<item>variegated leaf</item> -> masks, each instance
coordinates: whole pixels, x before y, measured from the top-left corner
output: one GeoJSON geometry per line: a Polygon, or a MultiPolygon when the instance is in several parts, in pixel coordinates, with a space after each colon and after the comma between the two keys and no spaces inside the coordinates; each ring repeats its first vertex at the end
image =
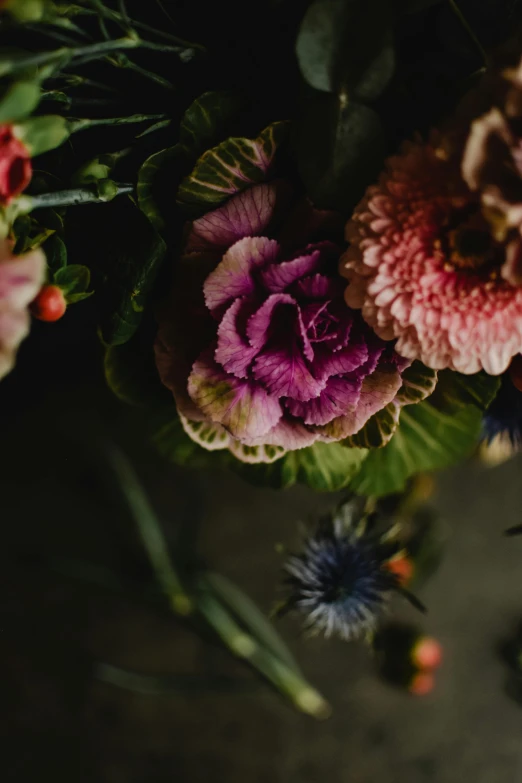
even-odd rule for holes
{"type": "Polygon", "coordinates": [[[237,137],[228,139],[217,146],[205,152],[198,160],[191,174],[183,180],[177,194],[178,204],[186,211],[196,215],[216,207],[229,197],[251,185],[264,181],[274,159],[275,154],[286,132],[287,124],[283,122],[276,122],[264,129],[256,140],[237,137]]]}

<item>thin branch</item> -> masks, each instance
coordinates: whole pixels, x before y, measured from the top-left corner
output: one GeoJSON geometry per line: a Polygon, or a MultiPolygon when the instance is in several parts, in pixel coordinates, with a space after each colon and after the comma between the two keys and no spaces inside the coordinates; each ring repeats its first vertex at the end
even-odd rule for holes
{"type": "Polygon", "coordinates": [[[457,4],[456,0],[448,0],[450,6],[466,31],[469,37],[473,43],[485,64],[487,65],[488,61],[487,54],[479,40],[470,26],[462,12],[457,4]]]}
{"type": "Polygon", "coordinates": [[[121,125],[137,123],[153,120],[161,120],[165,119],[166,115],[162,114],[149,115],[137,114],[125,117],[89,119],[90,118],[74,119],[68,120],[70,132],[73,133],[94,127],[108,125],[121,125]]]}

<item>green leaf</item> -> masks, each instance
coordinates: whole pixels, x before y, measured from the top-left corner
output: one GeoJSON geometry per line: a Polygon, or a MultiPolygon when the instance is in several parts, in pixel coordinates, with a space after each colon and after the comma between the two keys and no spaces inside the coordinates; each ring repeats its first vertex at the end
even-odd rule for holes
{"type": "Polygon", "coordinates": [[[247,595],[228,579],[222,575],[214,572],[206,572],[203,577],[204,582],[221,602],[240,620],[255,639],[297,673],[301,675],[301,671],[293,655],[273,626],[256,605],[247,595]]]}
{"type": "Polygon", "coordinates": [[[217,207],[230,196],[256,183],[264,181],[273,162],[277,150],[286,133],[287,123],[277,122],[269,126],[254,140],[243,138],[230,138],[204,153],[197,162],[191,174],[183,180],[177,194],[177,200],[180,207],[192,214],[198,214],[217,207]]]}
{"type": "Polygon", "coordinates": [[[298,169],[310,199],[317,207],[336,210],[344,214],[349,214],[362,197],[367,186],[377,179],[384,160],[386,145],[383,129],[378,115],[373,109],[354,102],[345,104],[335,96],[308,89],[304,95],[299,115],[295,124],[294,144],[296,153],[298,169]]]}
{"type": "Polygon", "coordinates": [[[11,0],[8,6],[9,12],[20,22],[36,22],[40,20],[44,14],[45,8],[44,0],[11,0]]]}
{"type": "Polygon", "coordinates": [[[400,407],[396,402],[392,402],[369,419],[369,420],[359,432],[342,441],[343,445],[349,447],[356,447],[370,449],[375,448],[379,448],[389,442],[397,428],[400,414],[400,407]]]}
{"type": "Polygon", "coordinates": [[[432,394],[437,382],[437,372],[426,367],[420,362],[416,361],[402,373],[402,385],[397,394],[395,400],[373,416],[358,433],[344,440],[343,444],[351,447],[374,448],[380,448],[390,441],[398,425],[401,408],[405,405],[415,404],[432,394]]]}
{"type": "Polygon", "coordinates": [[[351,100],[371,101],[376,99],[387,85],[394,71],[395,59],[391,23],[391,6],[387,0],[314,0],[308,8],[302,21],[296,43],[296,52],[299,65],[304,78],[315,89],[344,95],[351,100]]]}
{"type": "Polygon", "coordinates": [[[180,142],[197,155],[217,141],[219,136],[235,114],[239,108],[238,98],[233,93],[225,91],[205,92],[191,104],[184,114],[180,127],[180,142]]]}
{"type": "Polygon", "coordinates": [[[103,295],[101,334],[106,345],[120,345],[126,342],[136,331],[141,321],[144,310],[166,251],[166,245],[146,216],[129,201],[123,205],[120,220],[124,233],[115,230],[112,240],[106,249],[108,266],[106,283],[103,295]]]}
{"type": "Polygon", "coordinates": [[[19,121],[31,114],[38,104],[40,99],[40,89],[39,84],[35,81],[20,81],[12,83],[3,94],[0,103],[0,123],[14,122],[19,121]]]}
{"type": "Polygon", "coordinates": [[[165,415],[164,419],[155,430],[152,436],[152,441],[160,453],[167,459],[176,464],[194,468],[205,468],[212,465],[226,464],[226,457],[229,456],[228,452],[224,455],[225,459],[222,459],[222,452],[213,452],[207,451],[190,439],[184,431],[172,400],[170,415],[165,415]]]}
{"type": "Polygon", "coordinates": [[[157,230],[163,230],[166,222],[159,205],[162,190],[169,193],[172,208],[172,195],[189,159],[189,153],[186,147],[180,143],[172,147],[162,150],[148,157],[142,165],[139,171],[136,191],[139,207],[157,230]]]}
{"type": "Polygon", "coordinates": [[[246,480],[256,484],[278,488],[287,488],[296,483],[302,483],[317,491],[336,491],[348,485],[361,466],[368,453],[365,449],[347,448],[337,443],[317,443],[309,447],[299,450],[289,452],[279,460],[270,464],[247,465],[236,460],[232,463],[233,469],[241,474],[246,480]]]}
{"type": "MultiPolygon", "coordinates": [[[[85,294],[90,283],[90,271],[86,266],[80,265],[70,265],[59,268],[54,274],[53,282],[61,288],[68,302],[70,301],[70,295],[85,294]]],[[[86,298],[84,295],[82,298],[86,298]]]]}
{"type": "Polygon", "coordinates": [[[463,375],[450,370],[445,370],[439,373],[439,381],[431,403],[442,410],[451,411],[457,411],[464,405],[474,404],[483,412],[487,409],[496,395],[500,386],[500,378],[489,375],[482,371],[473,375],[463,375]]]}
{"type": "Polygon", "coordinates": [[[378,497],[402,491],[408,478],[416,473],[442,469],[462,460],[470,454],[475,446],[479,435],[481,424],[481,412],[473,405],[464,405],[460,410],[448,413],[435,409],[430,400],[415,405],[403,408],[400,415],[399,426],[390,442],[382,448],[371,451],[351,484],[351,488],[360,494],[378,497]]]}
{"type": "Polygon", "coordinates": [[[171,393],[164,387],[159,378],[155,364],[151,340],[142,341],[139,332],[123,345],[108,347],[105,354],[104,363],[105,378],[110,389],[119,399],[128,404],[140,407],[146,407],[153,406],[156,411],[168,404],[172,416],[173,402],[171,393]]]}
{"type": "Polygon", "coordinates": [[[68,123],[66,119],[57,115],[44,115],[46,116],[33,117],[23,122],[13,126],[14,133],[19,140],[25,145],[32,156],[36,156],[42,154],[59,146],[69,138],[70,132],[68,123]]]}
{"type": "Polygon", "coordinates": [[[45,243],[43,247],[46,257],[49,270],[53,273],[56,273],[67,265],[67,249],[65,244],[61,238],[58,235],[54,234],[45,243]]]}
{"type": "Polygon", "coordinates": [[[66,298],[67,304],[73,304],[84,300],[90,297],[94,294],[94,290],[89,292],[77,293],[73,294],[69,294],[66,298]]]}

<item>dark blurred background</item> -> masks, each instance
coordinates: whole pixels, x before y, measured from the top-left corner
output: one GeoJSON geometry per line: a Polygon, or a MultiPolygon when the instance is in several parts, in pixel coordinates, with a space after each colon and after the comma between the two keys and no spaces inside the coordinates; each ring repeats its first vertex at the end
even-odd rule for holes
{"type": "MultiPolygon", "coordinates": [[[[139,584],[150,576],[131,521],[111,488],[111,480],[91,444],[99,437],[120,444],[132,459],[175,547],[180,529],[193,534],[203,558],[249,593],[267,613],[276,598],[282,563],[276,544],[296,545],[299,523],[310,520],[338,499],[299,488],[278,492],[250,487],[234,475],[193,473],[166,464],[146,445],[136,413],[113,399],[101,379],[101,351],[94,340],[80,353],[67,344],[82,303],[56,325],[36,325],[31,340],[23,346],[16,371],[2,383],[2,444],[0,483],[2,522],[0,613],[0,735],[2,780],[17,782],[39,780],[114,783],[162,783],[168,781],[250,781],[387,783],[461,783],[512,783],[522,776],[522,710],[513,697],[513,680],[498,650],[522,619],[522,539],[502,537],[503,529],[521,522],[522,492],[520,458],[492,470],[473,462],[440,475],[433,501],[447,539],[446,554],[439,570],[419,595],[430,610],[420,624],[443,643],[445,659],[432,694],[416,698],[379,680],[372,658],[362,645],[302,638],[298,622],[286,618],[277,624],[309,678],[333,705],[333,717],[322,723],[299,714],[212,639],[200,639],[169,614],[148,604],[138,589],[120,593],[110,574],[123,576],[125,584],[139,584]]],[[[409,621],[420,622],[414,610],[399,602],[394,610],[409,621]]]]}
{"type": "MultiPolygon", "coordinates": [[[[30,339],[22,346],[16,370],[0,385],[0,495],[2,527],[0,554],[0,780],[21,783],[38,780],[73,783],[201,783],[280,783],[468,783],[513,783],[522,779],[522,709],[517,702],[518,684],[499,651],[522,621],[522,538],[505,539],[503,529],[522,523],[522,457],[490,470],[473,461],[440,475],[432,502],[447,538],[446,554],[440,568],[419,595],[430,611],[421,619],[400,602],[393,611],[440,639],[445,657],[432,694],[417,698],[378,679],[373,658],[362,645],[304,639],[295,620],[283,619],[277,625],[311,681],[333,705],[333,716],[323,723],[301,715],[211,638],[200,638],[166,612],[151,606],[136,585],[146,584],[150,574],[132,523],[115,495],[107,469],[93,444],[105,440],[119,444],[131,458],[162,520],[170,545],[196,546],[203,558],[249,593],[266,613],[273,606],[282,569],[277,544],[296,545],[299,523],[311,520],[339,499],[300,488],[280,492],[253,488],[232,474],[194,473],[167,464],[149,446],[139,412],[121,405],[106,388],[103,377],[103,351],[95,336],[98,320],[95,303],[90,299],[72,307],[57,324],[34,323],[30,339]]],[[[174,32],[207,45],[212,57],[180,81],[172,114],[178,116],[202,90],[236,87],[249,93],[252,105],[247,124],[257,128],[292,112],[297,74],[291,43],[306,2],[280,2],[277,26],[269,12],[234,3],[166,2],[179,27],[174,32]]],[[[409,75],[410,97],[399,112],[394,101],[381,107],[390,123],[390,146],[412,126],[430,126],[456,74],[478,67],[468,40],[443,3],[404,22],[401,66],[409,75]]],[[[461,2],[468,16],[474,12],[477,31],[497,45],[520,3],[516,0],[483,3],[461,2]]],[[[89,237],[84,263],[96,265],[97,206],[84,213],[89,237]]],[[[157,23],[166,23],[154,5],[157,23]]]]}

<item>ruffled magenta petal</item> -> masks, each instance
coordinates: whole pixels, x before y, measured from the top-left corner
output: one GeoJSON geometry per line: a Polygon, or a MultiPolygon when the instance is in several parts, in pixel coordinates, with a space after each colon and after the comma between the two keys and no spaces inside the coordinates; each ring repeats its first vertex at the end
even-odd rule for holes
{"type": "Polygon", "coordinates": [[[240,379],[228,374],[218,365],[210,351],[202,355],[194,364],[188,383],[188,389],[191,399],[212,422],[220,424],[236,439],[261,437],[274,427],[281,418],[282,410],[280,403],[276,396],[270,394],[261,386],[253,381],[240,379]]]}
{"type": "Polygon", "coordinates": [[[223,317],[218,328],[218,342],[215,357],[217,363],[221,365],[227,373],[231,373],[239,378],[246,378],[248,367],[258,352],[258,348],[252,346],[248,341],[246,334],[247,321],[252,312],[252,303],[239,298],[235,300],[230,306],[223,317]]]}
{"type": "Polygon", "coordinates": [[[261,235],[265,231],[273,217],[276,204],[278,189],[274,183],[262,183],[239,193],[228,200],[224,205],[196,220],[191,225],[184,249],[186,253],[216,251],[224,251],[240,239],[261,235]]]}
{"type": "Polygon", "coordinates": [[[318,397],[305,402],[300,402],[296,400],[285,400],[285,406],[292,415],[303,420],[306,425],[324,425],[339,417],[355,410],[360,398],[363,379],[354,375],[350,377],[335,377],[328,380],[325,387],[318,397]]]}
{"type": "Polygon", "coordinates": [[[216,268],[207,278],[204,285],[204,293],[206,305],[213,314],[218,313],[222,308],[227,307],[236,297],[243,297],[253,294],[256,289],[256,283],[253,276],[254,271],[276,261],[279,253],[279,246],[277,242],[263,237],[247,237],[236,242],[226,253],[216,268]]]}

